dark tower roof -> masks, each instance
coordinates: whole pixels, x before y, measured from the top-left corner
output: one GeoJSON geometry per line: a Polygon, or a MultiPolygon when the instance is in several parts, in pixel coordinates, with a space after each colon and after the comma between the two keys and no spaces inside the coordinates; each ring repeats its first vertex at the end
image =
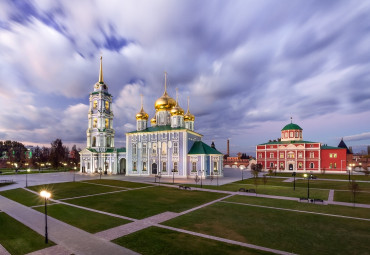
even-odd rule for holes
{"type": "Polygon", "coordinates": [[[343,140],[343,137],[338,145],[339,148],[345,148],[347,150],[347,154],[352,154],[343,140]]]}

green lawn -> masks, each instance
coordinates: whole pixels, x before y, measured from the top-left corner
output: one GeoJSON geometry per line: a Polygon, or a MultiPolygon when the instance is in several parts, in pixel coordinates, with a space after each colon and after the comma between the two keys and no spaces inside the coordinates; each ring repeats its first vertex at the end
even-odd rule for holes
{"type": "Polygon", "coordinates": [[[21,254],[25,254],[54,245],[54,243],[49,240],[49,244],[45,244],[45,240],[43,236],[40,235],[31,229],[9,216],[3,212],[0,212],[0,243],[10,254],[14,255],[21,254]]]}
{"type": "MultiPolygon", "coordinates": [[[[337,201],[342,202],[346,202],[353,203],[353,195],[351,191],[335,191],[334,196],[334,200],[337,201]]],[[[357,192],[355,198],[355,202],[358,203],[366,204],[370,204],[370,192],[357,192]]]]}
{"type": "Polygon", "coordinates": [[[135,190],[130,190],[125,192],[109,194],[93,197],[80,198],[68,200],[68,203],[76,204],[86,207],[104,211],[137,219],[140,219],[168,211],[176,212],[180,212],[219,198],[225,196],[224,194],[196,191],[186,191],[173,188],[155,186],[150,188],[135,190]]]}
{"type": "Polygon", "coordinates": [[[28,188],[39,193],[40,191],[45,189],[52,193],[52,197],[50,198],[57,199],[68,198],[87,195],[102,193],[123,190],[123,188],[117,187],[118,188],[90,184],[83,182],[69,182],[65,183],[58,183],[42,185],[34,186],[28,188]]]}
{"type": "Polygon", "coordinates": [[[322,213],[347,216],[370,219],[370,208],[357,208],[345,206],[333,205],[312,204],[312,203],[301,202],[286,200],[282,200],[266,198],[259,197],[241,196],[233,196],[224,200],[225,201],[241,203],[258,205],[297,210],[305,211],[322,213]]]}
{"type": "MultiPolygon", "coordinates": [[[[313,175],[321,179],[331,179],[348,180],[348,174],[318,174],[314,173],[313,175]]],[[[351,178],[355,180],[370,181],[370,176],[361,175],[357,175],[351,175],[351,178]]],[[[281,177],[292,177],[292,173],[277,173],[276,176],[281,177]]],[[[303,177],[303,173],[297,173],[297,177],[303,177]]],[[[271,176],[275,176],[275,174],[270,175],[268,174],[266,175],[271,176]]]]}
{"type": "Polygon", "coordinates": [[[27,206],[41,205],[44,204],[44,199],[37,195],[21,188],[10,190],[0,192],[0,196],[1,195],[15,201],[24,205],[27,206]]]}
{"type": "Polygon", "coordinates": [[[138,188],[143,187],[152,186],[151,184],[139,183],[124,181],[117,180],[99,179],[94,179],[96,180],[91,180],[85,181],[83,182],[89,183],[93,183],[107,185],[120,187],[129,188],[138,188]]]}
{"type": "Polygon", "coordinates": [[[235,204],[231,204],[220,202],[168,221],[164,223],[166,225],[221,237],[294,253],[303,254],[368,254],[369,250],[368,241],[370,237],[370,222],[350,219],[278,210],[266,208],[261,208],[235,204]]]}
{"type": "Polygon", "coordinates": [[[198,254],[207,255],[224,254],[237,255],[272,254],[270,253],[264,252],[235,245],[225,243],[191,235],[157,227],[149,227],[149,228],[136,232],[127,236],[122,237],[115,240],[113,242],[135,251],[141,254],[156,255],[163,255],[174,254],[179,255],[198,254]]]}
{"type": "MultiPolygon", "coordinates": [[[[78,208],[61,204],[54,204],[48,206],[47,211],[48,211],[48,215],[52,217],[79,228],[91,233],[95,233],[124,224],[129,223],[130,221],[123,219],[101,214],[78,208]]],[[[34,209],[44,213],[44,207],[38,207],[34,209]]]]}

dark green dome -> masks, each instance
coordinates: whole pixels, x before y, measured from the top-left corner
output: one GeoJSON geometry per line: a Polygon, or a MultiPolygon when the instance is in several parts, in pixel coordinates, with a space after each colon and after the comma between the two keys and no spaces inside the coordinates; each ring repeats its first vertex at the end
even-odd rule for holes
{"type": "Polygon", "coordinates": [[[282,129],[282,131],[285,130],[303,130],[299,125],[292,123],[291,123],[287,125],[282,129]]]}

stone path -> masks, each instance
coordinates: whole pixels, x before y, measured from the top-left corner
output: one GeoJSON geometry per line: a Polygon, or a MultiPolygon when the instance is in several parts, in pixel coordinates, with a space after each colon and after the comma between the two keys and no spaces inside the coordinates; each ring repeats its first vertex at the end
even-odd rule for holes
{"type": "Polygon", "coordinates": [[[157,224],[171,219],[176,217],[180,215],[177,213],[169,212],[165,212],[160,214],[152,216],[147,218],[123,225],[114,228],[99,232],[95,234],[98,237],[108,240],[113,240],[120,237],[130,234],[157,224]]]}
{"type": "Polygon", "coordinates": [[[294,181],[294,177],[290,177],[292,178],[289,178],[281,182],[293,182],[294,181]]]}
{"type": "Polygon", "coordinates": [[[335,201],[334,200],[334,190],[330,190],[329,192],[328,199],[328,203],[331,202],[335,201]]]}
{"type": "MultiPolygon", "coordinates": [[[[123,247],[102,239],[82,230],[48,216],[48,232],[50,240],[62,246],[73,253],[80,254],[138,254],[123,247]]],[[[10,216],[32,229],[41,235],[44,235],[45,215],[37,211],[13,201],[2,196],[0,196],[1,209],[10,216]]]]}
{"type": "Polygon", "coordinates": [[[10,254],[0,243],[0,255],[10,255],[10,254]]]}

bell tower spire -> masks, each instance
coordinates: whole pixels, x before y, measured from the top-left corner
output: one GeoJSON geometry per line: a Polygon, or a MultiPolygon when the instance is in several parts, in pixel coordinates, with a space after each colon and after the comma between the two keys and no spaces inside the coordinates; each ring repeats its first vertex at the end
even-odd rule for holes
{"type": "Polygon", "coordinates": [[[100,66],[99,79],[99,83],[104,83],[103,79],[103,75],[102,60],[102,55],[100,58],[100,66]]]}

